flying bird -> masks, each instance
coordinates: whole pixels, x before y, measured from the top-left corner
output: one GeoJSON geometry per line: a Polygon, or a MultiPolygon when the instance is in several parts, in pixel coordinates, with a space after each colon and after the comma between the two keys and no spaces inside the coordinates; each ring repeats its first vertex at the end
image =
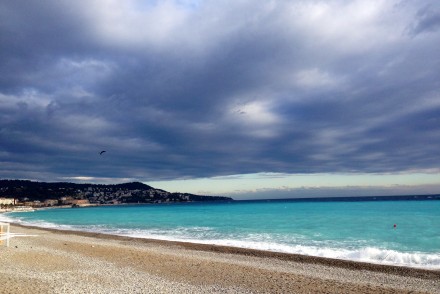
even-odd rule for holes
{"type": "Polygon", "coordinates": [[[101,155],[106,152],[105,149],[103,152],[102,150],[99,154],[101,155]]]}

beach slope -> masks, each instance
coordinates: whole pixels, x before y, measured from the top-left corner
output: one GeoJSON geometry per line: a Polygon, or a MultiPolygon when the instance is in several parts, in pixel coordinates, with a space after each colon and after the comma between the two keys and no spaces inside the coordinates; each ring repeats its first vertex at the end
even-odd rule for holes
{"type": "Polygon", "coordinates": [[[0,246],[0,293],[411,293],[440,293],[440,271],[434,271],[377,265],[285,254],[216,246],[129,238],[90,233],[72,232],[32,228],[12,225],[11,232],[37,236],[11,238],[10,247],[0,246]]]}

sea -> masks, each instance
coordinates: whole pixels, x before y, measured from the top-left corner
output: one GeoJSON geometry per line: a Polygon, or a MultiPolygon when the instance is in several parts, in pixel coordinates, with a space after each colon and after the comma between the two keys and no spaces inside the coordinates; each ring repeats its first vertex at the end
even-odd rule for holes
{"type": "Polygon", "coordinates": [[[371,198],[344,198],[242,201],[185,203],[173,204],[103,206],[80,208],[46,209],[29,212],[0,213],[0,221],[6,221],[39,227],[94,232],[133,237],[222,245],[279,252],[290,253],[382,264],[440,270],[440,196],[422,199],[405,197],[371,198]]]}

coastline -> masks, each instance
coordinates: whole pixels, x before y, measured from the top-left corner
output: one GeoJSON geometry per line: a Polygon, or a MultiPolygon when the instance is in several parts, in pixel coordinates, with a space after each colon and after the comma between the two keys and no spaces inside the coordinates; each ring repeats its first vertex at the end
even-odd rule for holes
{"type": "MultiPolygon", "coordinates": [[[[436,226],[424,226],[424,230],[417,230],[412,233],[413,238],[404,230],[406,218],[397,220],[402,229],[396,230],[396,225],[392,226],[393,222],[389,223],[388,216],[377,222],[376,226],[369,226],[365,229],[374,228],[368,233],[373,234],[376,238],[352,238],[351,235],[337,236],[333,245],[333,237],[321,238],[319,231],[315,242],[314,236],[305,242],[295,237],[292,242],[281,233],[281,238],[273,231],[266,231],[265,235],[239,234],[235,236],[228,231],[218,234],[215,227],[221,222],[199,215],[199,221],[196,225],[190,224],[187,230],[185,222],[177,217],[173,229],[151,227],[150,225],[158,221],[158,216],[167,222],[172,221],[168,216],[168,207],[165,213],[152,214],[145,215],[155,216],[134,226],[127,226],[112,222],[114,218],[113,213],[127,212],[123,218],[125,222],[131,218],[131,210],[115,210],[113,205],[102,205],[111,209],[100,210],[95,207],[84,207],[89,209],[71,209],[84,219],[95,220],[95,214],[101,212],[106,219],[86,224],[80,219],[70,224],[56,224],[58,221],[50,221],[51,215],[55,217],[62,212],[58,208],[71,208],[71,206],[44,208],[36,209],[37,213],[17,214],[0,214],[0,218],[7,222],[28,226],[48,229],[52,228],[69,231],[76,231],[107,234],[144,239],[154,239],[167,241],[196,243],[201,246],[206,245],[229,246],[246,250],[259,250],[289,255],[317,257],[324,257],[332,260],[349,261],[380,265],[385,265],[433,270],[440,270],[440,256],[438,252],[438,243],[436,239],[436,226]],[[403,240],[417,240],[425,237],[429,238],[416,246],[406,244],[403,240]],[[56,212],[44,212],[44,210],[57,210],[56,212]],[[42,217],[47,213],[47,222],[42,217]],[[204,223],[206,218],[209,223],[204,223]],[[378,238],[379,242],[373,241],[378,238]]],[[[358,234],[364,223],[348,224],[344,222],[339,224],[339,230],[351,230],[350,234],[358,234]]],[[[303,226],[295,228],[294,234],[303,230],[303,226]]],[[[130,221],[133,225],[139,219],[131,219],[130,221]]],[[[261,227],[265,228],[268,224],[262,224],[261,227]]],[[[191,219],[196,218],[192,214],[191,219]]]]}
{"type": "Polygon", "coordinates": [[[40,228],[11,224],[12,233],[34,234],[38,237],[19,237],[10,239],[10,248],[0,247],[1,265],[0,282],[6,287],[0,293],[18,293],[18,286],[22,290],[31,289],[35,290],[35,284],[41,285],[41,291],[33,293],[63,293],[64,289],[69,289],[69,293],[91,292],[98,293],[123,293],[125,288],[130,290],[124,293],[170,293],[185,292],[211,293],[215,292],[242,293],[308,293],[312,292],[341,293],[399,293],[413,291],[423,293],[440,293],[440,271],[348,261],[325,258],[223,246],[136,238],[85,232],[40,228]],[[65,275],[73,276],[81,280],[81,286],[74,280],[64,279],[65,275]],[[108,271],[101,273],[102,263],[106,264],[108,271]],[[31,273],[33,278],[27,281],[24,277],[31,273]],[[83,270],[89,267],[91,274],[87,274],[88,270],[83,270]],[[23,277],[20,272],[27,273],[23,277]],[[88,278],[84,281],[84,273],[88,278]]]}

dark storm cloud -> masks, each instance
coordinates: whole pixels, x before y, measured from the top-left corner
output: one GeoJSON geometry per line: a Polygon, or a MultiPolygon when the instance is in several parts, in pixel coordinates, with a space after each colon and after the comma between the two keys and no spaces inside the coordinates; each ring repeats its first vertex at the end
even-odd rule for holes
{"type": "Polygon", "coordinates": [[[440,11],[437,7],[427,6],[419,11],[417,14],[417,18],[414,26],[412,30],[413,34],[419,34],[423,32],[434,32],[440,29],[440,11]]]}
{"type": "Polygon", "coordinates": [[[0,4],[0,178],[60,179],[111,178],[144,180],[201,177],[260,172],[304,173],[331,172],[399,172],[437,169],[440,161],[440,102],[439,7],[436,2],[358,1],[271,2],[237,1],[232,4],[221,1],[178,2],[96,1],[46,1],[35,4],[20,0],[0,4]],[[99,157],[100,150],[108,151],[99,157]]]}

